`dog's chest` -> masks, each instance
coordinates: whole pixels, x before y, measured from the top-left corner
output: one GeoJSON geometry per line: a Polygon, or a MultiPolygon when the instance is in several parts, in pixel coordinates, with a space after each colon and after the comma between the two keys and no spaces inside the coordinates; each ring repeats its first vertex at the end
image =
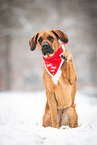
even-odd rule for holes
{"type": "Polygon", "coordinates": [[[52,79],[55,85],[57,85],[60,78],[62,71],[61,73],[61,69],[59,69],[56,75],[52,77],[52,79]]]}

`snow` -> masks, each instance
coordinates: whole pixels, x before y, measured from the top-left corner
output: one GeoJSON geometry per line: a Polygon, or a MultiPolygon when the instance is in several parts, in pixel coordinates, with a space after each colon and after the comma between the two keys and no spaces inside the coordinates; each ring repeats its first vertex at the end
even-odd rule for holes
{"type": "Polygon", "coordinates": [[[19,93],[13,92],[1,92],[0,95],[0,145],[42,145],[40,144],[49,145],[87,145],[85,144],[92,145],[96,145],[97,143],[97,98],[93,96],[88,96],[85,94],[77,92],[75,101],[77,106],[76,109],[78,114],[79,120],[79,127],[75,128],[70,128],[67,126],[63,126],[59,129],[49,127],[45,128],[42,125],[42,119],[44,112],[46,100],[46,97],[45,92],[28,92],[30,93],[24,92],[17,92],[19,93]]]}

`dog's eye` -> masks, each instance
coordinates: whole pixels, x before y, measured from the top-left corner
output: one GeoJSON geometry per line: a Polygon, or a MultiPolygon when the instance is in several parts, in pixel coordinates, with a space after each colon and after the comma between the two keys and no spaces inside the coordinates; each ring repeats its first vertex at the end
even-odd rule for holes
{"type": "Polygon", "coordinates": [[[49,41],[53,41],[54,38],[53,37],[49,35],[48,38],[49,41]]]}
{"type": "Polygon", "coordinates": [[[42,43],[42,39],[43,40],[41,36],[38,41],[40,43],[42,43]]]}

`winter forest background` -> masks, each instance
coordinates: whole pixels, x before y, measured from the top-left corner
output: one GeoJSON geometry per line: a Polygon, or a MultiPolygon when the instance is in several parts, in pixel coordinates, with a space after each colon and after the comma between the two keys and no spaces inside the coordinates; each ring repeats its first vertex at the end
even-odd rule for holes
{"type": "Polygon", "coordinates": [[[0,0],[0,90],[3,91],[11,90],[14,91],[31,91],[44,90],[42,78],[43,69],[42,60],[41,54],[37,48],[34,52],[30,52],[29,43],[29,39],[35,34],[39,31],[45,30],[56,29],[61,29],[67,34],[69,38],[69,42],[65,47],[68,48],[74,59],[74,63],[76,68],[78,77],[77,86],[78,89],[88,88],[93,87],[97,88],[97,30],[97,1],[95,0],[39,0],[0,0]]]}

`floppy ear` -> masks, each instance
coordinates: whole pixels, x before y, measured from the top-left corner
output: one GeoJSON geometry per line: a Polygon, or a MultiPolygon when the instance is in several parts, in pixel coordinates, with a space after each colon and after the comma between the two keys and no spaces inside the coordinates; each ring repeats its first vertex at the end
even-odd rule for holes
{"type": "Polygon", "coordinates": [[[31,51],[35,50],[37,42],[37,40],[39,33],[35,34],[29,41],[29,43],[31,51]]]}
{"type": "Polygon", "coordinates": [[[58,29],[59,30],[52,30],[52,31],[58,39],[60,39],[62,42],[67,43],[68,43],[68,38],[66,34],[62,31],[58,29]]]}

